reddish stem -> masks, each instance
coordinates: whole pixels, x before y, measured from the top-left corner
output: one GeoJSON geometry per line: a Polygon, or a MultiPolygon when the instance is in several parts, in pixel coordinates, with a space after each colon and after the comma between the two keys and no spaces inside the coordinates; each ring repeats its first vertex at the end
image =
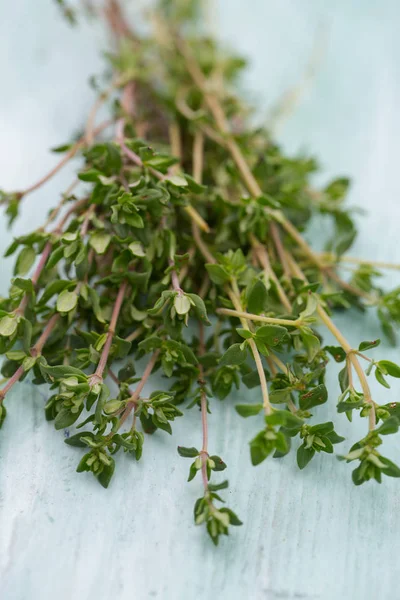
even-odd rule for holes
{"type": "Polygon", "coordinates": [[[131,397],[129,399],[126,406],[125,410],[122,415],[120,420],[119,427],[121,427],[137,403],[144,386],[150,376],[160,354],[160,350],[158,348],[153,354],[143,373],[142,377],[135,390],[131,397]]]}
{"type": "MultiPolygon", "coordinates": [[[[38,264],[37,265],[32,277],[32,283],[34,287],[36,286],[52,249],[52,244],[49,240],[46,244],[38,264]]],[[[54,230],[55,234],[61,232],[63,227],[70,216],[79,207],[86,202],[86,199],[76,201],[73,205],[62,218],[54,230]]],[[[29,294],[25,293],[16,311],[16,314],[22,316],[24,314],[29,301],[29,294]]],[[[82,234],[83,229],[82,228],[81,234],[85,236],[86,230],[82,234]]],[[[89,222],[90,215],[87,221],[89,222]]]]}
{"type": "Polygon", "coordinates": [[[94,381],[93,384],[101,382],[103,377],[103,373],[107,363],[109,354],[115,331],[119,314],[121,309],[127,285],[126,281],[121,284],[114,306],[109,328],[107,334],[107,336],[98,365],[93,377],[94,381]]]}
{"type": "Polygon", "coordinates": [[[41,335],[36,343],[33,347],[30,352],[32,356],[36,356],[41,353],[44,346],[47,340],[51,334],[58,321],[60,317],[60,313],[56,313],[51,317],[41,335]]]}
{"type": "MultiPolygon", "coordinates": [[[[83,135],[70,149],[67,153],[52,170],[43,177],[37,182],[24,190],[20,193],[21,197],[26,195],[38,189],[49,180],[66,164],[73,158],[80,148],[85,145],[85,139],[83,135]]],[[[94,135],[97,135],[111,124],[111,121],[106,121],[97,127],[94,132],[94,135]]]]}
{"type": "MultiPolygon", "coordinates": [[[[35,345],[31,348],[30,353],[32,357],[38,356],[41,352],[47,340],[48,339],[57,323],[60,316],[59,314],[54,314],[50,319],[47,324],[41,335],[35,345]]],[[[15,372],[11,378],[8,381],[4,388],[0,392],[0,405],[7,394],[14,384],[18,382],[24,373],[25,372],[22,364],[15,372]]]]}
{"type": "Polygon", "coordinates": [[[5,386],[0,392],[0,404],[1,404],[9,390],[12,388],[15,383],[17,383],[23,374],[24,373],[24,369],[22,365],[15,371],[15,372],[11,378],[10,378],[5,386]]]}

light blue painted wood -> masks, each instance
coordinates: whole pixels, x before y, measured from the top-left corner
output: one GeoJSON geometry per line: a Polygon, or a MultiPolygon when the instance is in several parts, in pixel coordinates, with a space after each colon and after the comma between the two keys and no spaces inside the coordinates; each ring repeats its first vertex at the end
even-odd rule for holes
{"type": "MultiPolygon", "coordinates": [[[[3,600],[90,600],[94,598],[183,600],[224,599],[384,600],[398,597],[400,502],[397,481],[354,488],[350,481],[350,469],[327,456],[317,458],[303,474],[298,471],[292,458],[267,462],[256,469],[250,467],[247,444],[257,427],[255,420],[240,420],[231,409],[239,394],[215,405],[210,422],[210,448],[227,459],[230,484],[229,501],[246,523],[216,550],[192,523],[191,507],[199,492],[198,483],[185,484],[188,462],[176,456],[176,444],[195,445],[202,435],[197,411],[175,426],[173,439],[160,433],[147,440],[143,460],[137,464],[123,457],[110,490],[104,492],[90,476],[74,474],[79,452],[64,446],[60,434],[43,420],[44,395],[24,382],[8,397],[9,417],[0,438],[0,577],[3,600]]],[[[400,214],[398,171],[400,120],[398,108],[400,43],[397,33],[400,11],[395,0],[344,2],[253,0],[245,5],[239,0],[219,0],[218,22],[224,36],[252,58],[252,69],[247,80],[255,98],[262,91],[261,115],[297,77],[307,61],[318,22],[326,22],[330,32],[327,52],[310,90],[282,131],[281,138],[289,149],[305,148],[320,156],[325,176],[348,173],[355,179],[350,201],[368,210],[354,252],[375,259],[400,261],[397,232],[400,214]]],[[[93,96],[85,88],[85,78],[99,67],[95,35],[89,27],[74,31],[61,24],[48,0],[1,4],[2,34],[0,41],[3,89],[0,99],[0,185],[8,190],[29,184],[55,163],[45,149],[68,139],[71,129],[80,127],[93,96]]],[[[72,177],[68,168],[58,178],[28,200],[14,232],[23,233],[42,221],[44,209],[52,205],[72,177]]],[[[352,342],[380,335],[375,318],[353,315],[338,319],[352,342]]],[[[337,429],[355,440],[363,433],[364,421],[350,426],[344,417],[336,417],[337,429]]],[[[0,261],[1,292],[5,294],[13,261],[0,261]]],[[[0,242],[2,252],[12,237],[2,224],[0,242]]],[[[399,351],[384,347],[379,353],[398,361],[399,351]]],[[[396,460],[400,459],[398,445],[393,441],[386,450],[396,460]]],[[[398,384],[383,397],[398,401],[398,384]]],[[[330,417],[334,410],[325,406],[318,411],[321,418],[330,417]]],[[[337,388],[335,378],[330,379],[333,405],[337,388]]],[[[395,284],[395,275],[388,275],[386,283],[395,284]]],[[[378,402],[382,393],[374,386],[378,402]]]]}

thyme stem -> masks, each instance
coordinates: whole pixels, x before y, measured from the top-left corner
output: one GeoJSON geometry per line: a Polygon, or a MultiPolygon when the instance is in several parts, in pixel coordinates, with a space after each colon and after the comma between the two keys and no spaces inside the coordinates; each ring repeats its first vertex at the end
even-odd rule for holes
{"type": "Polygon", "coordinates": [[[299,327],[303,326],[302,320],[293,320],[276,318],[253,314],[248,312],[222,308],[216,309],[216,313],[219,314],[241,318],[253,321],[285,326],[299,327]]]}

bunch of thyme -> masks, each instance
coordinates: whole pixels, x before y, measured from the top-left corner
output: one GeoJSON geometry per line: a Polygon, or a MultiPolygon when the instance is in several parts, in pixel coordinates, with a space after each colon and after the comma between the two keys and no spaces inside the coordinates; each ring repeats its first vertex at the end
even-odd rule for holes
{"type": "Polygon", "coordinates": [[[171,434],[171,423],[189,407],[199,406],[203,435],[200,449],[198,431],[193,431],[194,448],[178,447],[179,455],[192,459],[188,481],[199,475],[204,489],[193,510],[196,524],[204,523],[214,543],[233,526],[242,524],[233,511],[223,506],[218,492],[228,486],[227,481],[211,482],[212,473],[226,469],[224,461],[210,451],[207,422],[212,404],[229,396],[232,388],[255,388],[260,402],[235,406],[240,417],[255,417],[255,434],[250,443],[250,461],[256,466],[270,456],[283,458],[294,446],[300,470],[306,467],[316,453],[333,453],[333,445],[342,441],[332,422],[318,423],[318,406],[329,401],[324,379],[331,360],[344,364],[339,376],[340,393],[335,409],[351,419],[354,411],[367,420],[366,435],[342,458],[357,463],[352,476],[355,485],[383,476],[400,477],[400,468],[378,452],[383,436],[399,431],[400,404],[379,404],[371,394],[368,378],[371,373],[386,388],[391,377],[400,378],[400,366],[386,360],[373,360],[365,353],[379,345],[379,339],[351,345],[332,319],[336,310],[376,308],[385,335],[393,344],[400,319],[400,287],[387,293],[377,285],[381,265],[345,257],[357,234],[353,219],[344,202],[350,181],[340,177],[318,191],[309,184],[316,165],[313,159],[287,157],[264,129],[251,127],[249,109],[235,94],[235,83],[245,63],[204,34],[198,22],[199,3],[160,0],[151,17],[152,31],[141,37],[131,29],[117,0],[107,0],[104,14],[114,36],[114,50],[107,55],[108,82],[92,109],[80,139],[56,149],[65,155],[52,171],[28,189],[0,195],[11,223],[16,217],[23,201],[77,154],[83,159],[79,173],[40,229],[14,239],[5,256],[17,255],[9,296],[0,300],[0,353],[6,357],[1,370],[6,382],[0,392],[0,423],[5,422],[8,393],[16,383],[27,377],[50,390],[44,413],[58,430],[74,427],[77,431],[64,440],[68,445],[84,449],[76,471],[91,471],[106,488],[114,472],[116,454],[121,450],[140,460],[146,435],[160,430],[171,434]],[[334,234],[323,255],[312,250],[303,235],[313,215],[324,214],[333,221],[334,234]],[[154,372],[162,372],[164,385],[145,398],[143,388],[154,372]],[[110,100],[110,119],[97,125],[97,111],[110,100]],[[328,329],[337,341],[337,346],[324,346],[320,331],[328,329]],[[340,267],[346,262],[354,267],[350,279],[343,280],[340,267]],[[137,375],[135,365],[142,358],[146,367],[137,375]]]}

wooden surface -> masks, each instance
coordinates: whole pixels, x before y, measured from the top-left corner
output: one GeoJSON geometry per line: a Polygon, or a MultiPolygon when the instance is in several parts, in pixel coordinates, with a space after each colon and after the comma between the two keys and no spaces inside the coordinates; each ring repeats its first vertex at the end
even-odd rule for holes
{"type": "MultiPolygon", "coordinates": [[[[0,435],[0,575],[2,600],[136,599],[184,600],[223,599],[382,600],[398,598],[399,564],[400,488],[396,479],[355,488],[350,481],[350,468],[329,456],[318,457],[300,474],[292,456],[282,461],[270,460],[255,469],[249,464],[248,441],[257,429],[256,419],[241,420],[231,408],[241,393],[214,405],[210,425],[210,448],[227,460],[230,488],[226,498],[246,523],[215,549],[201,530],[192,524],[192,506],[200,491],[200,482],[186,483],[188,461],[177,457],[176,445],[198,445],[201,435],[199,415],[195,410],[174,427],[174,437],[161,433],[146,440],[143,458],[139,464],[121,456],[111,489],[103,491],[91,476],[74,473],[81,451],[64,446],[62,432],[56,432],[43,418],[44,393],[24,382],[7,397],[9,417],[0,435]]],[[[322,23],[328,30],[326,50],[312,85],[279,135],[289,150],[308,149],[319,157],[324,169],[321,181],[334,174],[350,174],[354,180],[350,201],[368,210],[368,216],[360,218],[361,232],[353,253],[375,259],[400,261],[398,237],[400,210],[398,176],[400,119],[398,105],[400,88],[398,24],[400,12],[395,1],[340,0],[333,2],[284,0],[219,0],[218,29],[253,59],[253,67],[247,80],[262,117],[283,91],[297,80],[308,59],[317,27],[322,23]]],[[[0,186],[10,190],[30,184],[56,162],[46,149],[65,141],[74,128],[79,128],[93,96],[85,87],[85,78],[99,67],[97,35],[87,26],[73,31],[59,21],[49,0],[23,1],[0,5],[2,86],[0,97],[0,186]]],[[[15,235],[42,223],[44,209],[56,202],[59,191],[71,181],[71,168],[26,201],[23,216],[14,228],[15,235]]],[[[353,343],[380,335],[374,315],[362,319],[354,314],[339,320],[353,343]]],[[[350,426],[344,416],[335,416],[338,431],[356,441],[364,432],[365,420],[350,426]]],[[[330,404],[318,410],[321,419],[333,416],[337,382],[333,376],[329,382],[330,404]]],[[[1,293],[6,293],[13,261],[1,259],[1,293]]],[[[374,387],[377,401],[398,400],[399,384],[386,393],[374,387]]],[[[1,220],[0,251],[4,250],[12,237],[1,220]]],[[[385,444],[389,457],[400,460],[398,443],[385,444]]],[[[400,350],[383,347],[379,355],[398,360],[400,350]]],[[[319,222],[314,226],[322,240],[326,230],[319,222]]],[[[391,274],[386,282],[394,285],[399,278],[391,274]]],[[[337,450],[342,453],[350,444],[342,444],[337,450]]]]}

